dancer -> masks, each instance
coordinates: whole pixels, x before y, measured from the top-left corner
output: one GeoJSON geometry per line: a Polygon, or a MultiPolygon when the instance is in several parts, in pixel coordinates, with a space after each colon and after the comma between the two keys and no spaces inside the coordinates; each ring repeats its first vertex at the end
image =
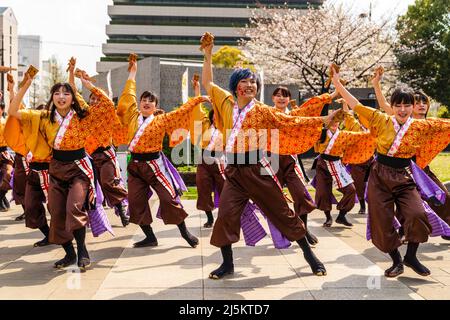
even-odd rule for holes
{"type": "MultiPolygon", "coordinates": [[[[286,185],[293,199],[295,212],[302,220],[306,229],[306,238],[312,246],[318,243],[317,237],[312,234],[307,227],[307,221],[308,213],[312,212],[316,207],[315,203],[306,188],[306,180],[300,165],[297,155],[278,155],[279,159],[279,168],[277,176],[282,186],[286,185]]],[[[308,117],[315,117],[320,116],[322,110],[325,104],[329,104],[336,95],[331,95],[327,93],[320,96],[311,98],[301,106],[291,110],[288,109],[288,105],[291,98],[291,93],[287,87],[277,87],[272,94],[272,100],[274,104],[274,110],[290,115],[308,117]]]]}
{"type": "Polygon", "coordinates": [[[53,150],[49,168],[50,178],[48,196],[48,208],[51,215],[49,242],[62,245],[66,253],[65,257],[54,264],[55,268],[64,268],[76,262],[81,271],[85,271],[90,265],[90,258],[85,244],[86,226],[88,219],[87,209],[95,208],[95,190],[92,167],[86,155],[84,147],[87,136],[95,132],[99,136],[106,135],[111,128],[114,112],[114,106],[111,100],[100,90],[92,85],[90,81],[86,80],[87,76],[84,72],[81,80],[84,86],[100,98],[98,104],[87,109],[81,108],[69,83],[58,83],[51,88],[50,99],[47,104],[48,111],[19,110],[20,101],[32,82],[32,78],[26,73],[25,78],[25,83],[10,108],[10,115],[19,119],[24,129],[32,130],[32,135],[37,137],[39,130],[53,150]],[[77,243],[77,254],[72,243],[74,237],[77,243]]]}
{"type": "Polygon", "coordinates": [[[428,164],[450,141],[450,121],[445,119],[433,119],[419,120],[411,118],[415,101],[413,91],[407,88],[397,88],[392,94],[390,103],[394,113],[392,117],[375,109],[363,106],[346,89],[339,81],[339,72],[334,72],[332,80],[337,90],[359,117],[369,124],[369,129],[376,138],[377,148],[377,159],[371,168],[367,187],[370,230],[372,237],[372,241],[378,249],[390,255],[393,265],[384,272],[386,277],[396,277],[404,272],[404,264],[420,275],[427,276],[431,272],[417,259],[417,251],[420,243],[427,242],[432,229],[427,217],[427,213],[424,206],[415,181],[411,175],[411,160],[414,155],[424,164],[428,164]],[[393,227],[393,222],[395,213],[394,206],[404,219],[404,225],[405,238],[408,243],[406,255],[402,258],[398,249],[402,243],[399,235],[393,227]],[[421,153],[421,147],[427,145],[427,153],[421,153]]]}
{"type": "MultiPolygon", "coordinates": [[[[117,160],[117,156],[112,146],[112,138],[115,131],[121,131],[121,126],[120,121],[115,114],[113,128],[108,135],[104,135],[100,136],[96,134],[90,135],[86,140],[86,151],[92,157],[94,168],[107,203],[112,207],[114,207],[120,218],[123,226],[126,227],[129,223],[129,219],[127,215],[127,210],[126,201],[128,194],[126,189],[122,181],[120,173],[120,168],[117,160]]],[[[99,103],[100,97],[91,92],[89,98],[89,103],[88,105],[81,95],[77,93],[76,89],[74,72],[75,72],[76,59],[72,58],[69,63],[69,82],[76,93],[77,99],[83,109],[87,109],[99,103]]]]}
{"type": "MultiPolygon", "coordinates": [[[[223,261],[219,268],[210,273],[210,278],[219,279],[226,275],[234,273],[232,244],[240,240],[240,218],[249,198],[266,214],[268,218],[286,238],[299,244],[307,261],[315,275],[321,276],[326,275],[326,269],[312,251],[305,237],[306,231],[302,220],[289,208],[280,184],[267,159],[260,152],[272,149],[272,144],[279,142],[279,154],[297,154],[307,151],[318,138],[324,121],[329,121],[335,114],[327,118],[313,117],[309,118],[295,117],[273,112],[272,108],[261,104],[255,100],[260,84],[258,76],[249,69],[236,69],[230,77],[230,89],[231,93],[219,87],[213,82],[212,61],[213,43],[210,41],[204,45],[203,85],[212,100],[217,126],[224,134],[224,145],[226,145],[227,165],[225,172],[226,178],[220,201],[218,217],[211,238],[211,244],[221,249],[223,261]],[[266,138],[257,132],[261,129],[279,129],[279,141],[270,141],[270,149],[266,138]],[[267,174],[261,174],[265,169],[267,174]]],[[[204,43],[206,35],[200,40],[204,43]]]]}
{"type": "Polygon", "coordinates": [[[0,170],[1,174],[0,191],[0,212],[5,212],[9,210],[10,206],[9,202],[6,197],[7,192],[12,189],[10,185],[11,177],[12,172],[14,167],[14,159],[8,150],[6,140],[5,142],[4,136],[6,121],[4,116],[5,106],[4,104],[0,104],[0,170]]]}
{"type": "Polygon", "coordinates": [[[136,84],[137,62],[132,61],[130,65],[129,77],[127,81],[123,92],[119,100],[117,113],[123,125],[128,126],[129,130],[128,134],[129,150],[131,154],[131,160],[128,166],[128,181],[130,222],[140,226],[146,237],[141,241],[135,243],[134,247],[158,246],[158,243],[151,226],[153,221],[148,201],[148,194],[150,185],[156,192],[160,201],[161,216],[165,224],[176,224],[183,238],[194,248],[198,245],[198,239],[189,232],[184,221],[187,215],[181,204],[177,199],[179,194],[164,157],[161,155],[163,139],[166,133],[170,136],[177,129],[189,129],[190,118],[193,108],[200,103],[208,101],[208,97],[196,97],[174,111],[155,116],[154,112],[158,106],[158,98],[152,93],[146,90],[141,96],[139,102],[139,109],[136,94],[136,84]]]}
{"type": "MultiPolygon", "coordinates": [[[[424,171],[440,188],[446,195],[445,203],[438,205],[433,201],[427,200],[427,202],[433,210],[435,212],[448,224],[450,224],[450,192],[431,170],[429,165],[418,162],[418,164],[424,171]]],[[[430,106],[430,98],[421,90],[416,90],[414,93],[414,105],[412,113],[412,117],[415,119],[426,119],[430,106]]],[[[384,71],[383,67],[378,67],[375,71],[372,82],[376,94],[377,100],[381,108],[389,115],[393,115],[393,109],[384,96],[381,87],[381,81],[384,71]]],[[[446,236],[441,236],[445,240],[450,240],[450,237],[446,236]]],[[[422,149],[425,154],[427,152],[425,144],[422,149]]]]}
{"type": "MultiPolygon", "coordinates": [[[[219,198],[223,188],[225,179],[224,172],[223,147],[223,139],[221,131],[216,128],[214,120],[214,111],[210,110],[208,114],[203,110],[202,104],[198,104],[194,109],[192,118],[194,122],[190,131],[192,135],[191,142],[201,149],[201,161],[197,166],[196,179],[196,183],[198,195],[197,202],[197,209],[205,212],[207,217],[207,221],[203,226],[210,229],[214,223],[214,218],[212,212],[215,206],[212,196],[213,191],[219,198]]],[[[200,85],[198,79],[193,79],[192,82],[194,88],[195,96],[200,96],[200,85]]]]}
{"type": "MultiPolygon", "coordinates": [[[[25,217],[25,189],[26,185],[27,173],[29,170],[29,165],[27,161],[26,156],[28,152],[26,147],[23,144],[19,149],[14,149],[8,144],[9,147],[14,150],[15,154],[14,159],[14,168],[12,192],[14,201],[17,205],[21,205],[24,211],[22,214],[15,218],[15,221],[22,221],[25,217]]],[[[15,95],[14,87],[15,83],[14,79],[12,75],[8,73],[7,76],[7,89],[9,93],[10,103],[13,99],[15,95]]],[[[6,121],[4,135],[6,140],[6,135],[10,134],[8,126],[10,121],[18,121],[12,117],[8,117],[6,121]]],[[[9,209],[9,203],[5,196],[5,203],[0,204],[9,209]]]]}

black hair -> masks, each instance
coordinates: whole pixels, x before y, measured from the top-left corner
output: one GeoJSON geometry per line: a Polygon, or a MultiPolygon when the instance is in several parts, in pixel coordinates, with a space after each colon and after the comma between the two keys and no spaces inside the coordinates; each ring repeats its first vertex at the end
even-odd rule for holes
{"type": "Polygon", "coordinates": [[[140,98],[140,102],[141,101],[146,98],[150,98],[150,100],[155,102],[156,107],[158,107],[159,100],[158,99],[157,95],[149,91],[144,91],[146,92],[143,92],[140,98]]]}
{"type": "Polygon", "coordinates": [[[54,103],[53,102],[53,97],[54,93],[58,91],[60,88],[64,88],[64,92],[65,91],[70,93],[72,97],[72,103],[71,108],[76,112],[77,116],[81,119],[85,118],[87,115],[87,110],[82,109],[80,105],[70,84],[68,83],[57,83],[51,88],[50,93],[50,98],[46,105],[46,109],[51,111],[50,112],[50,120],[53,124],[55,121],[55,117],[56,107],[54,103]]]}
{"type": "Polygon", "coordinates": [[[414,105],[414,100],[415,102],[414,96],[414,92],[411,88],[407,87],[399,87],[394,90],[394,91],[391,96],[390,103],[393,108],[396,104],[409,104],[414,105]]]}
{"type": "Polygon", "coordinates": [[[208,114],[208,119],[209,117],[210,124],[214,124],[214,111],[215,110],[211,109],[208,114]]]}
{"type": "Polygon", "coordinates": [[[273,93],[272,96],[276,96],[280,92],[283,97],[287,97],[291,98],[291,94],[290,90],[286,87],[282,86],[280,86],[276,88],[273,93]]]}
{"type": "Polygon", "coordinates": [[[236,97],[237,97],[237,93],[236,92],[238,84],[241,80],[250,78],[255,79],[257,86],[257,93],[259,93],[261,88],[261,82],[260,78],[257,73],[254,72],[249,69],[237,69],[231,74],[229,84],[229,88],[232,94],[236,97]]]}
{"type": "Polygon", "coordinates": [[[430,104],[430,100],[429,96],[425,94],[423,90],[419,89],[414,91],[414,95],[415,101],[421,101],[425,103],[429,108],[430,104]]]}

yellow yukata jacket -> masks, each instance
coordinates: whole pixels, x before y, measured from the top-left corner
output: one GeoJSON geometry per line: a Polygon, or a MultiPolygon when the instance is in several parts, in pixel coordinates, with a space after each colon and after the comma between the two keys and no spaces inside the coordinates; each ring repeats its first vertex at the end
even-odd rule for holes
{"type": "MultiPolygon", "coordinates": [[[[101,98],[98,104],[87,108],[88,113],[85,118],[81,119],[75,114],[71,120],[69,125],[61,142],[60,149],[65,151],[76,150],[84,148],[88,135],[95,134],[100,140],[105,136],[109,136],[112,129],[111,123],[113,122],[114,108],[113,102],[105,95],[103,91],[97,88],[93,88],[92,92],[101,98]]],[[[53,122],[50,121],[50,112],[45,110],[44,111],[28,110],[20,110],[22,121],[23,130],[31,130],[30,136],[37,140],[39,130],[45,138],[48,144],[53,147],[55,139],[59,130],[59,125],[57,121],[53,122]]]]}
{"type": "MultiPolygon", "coordinates": [[[[450,142],[450,119],[426,118],[428,119],[413,119],[412,123],[404,136],[398,149],[394,156],[400,158],[410,158],[416,155],[416,163],[422,168],[428,165],[450,142]]],[[[386,155],[394,142],[396,135],[393,122],[390,116],[375,109],[358,104],[354,109],[358,116],[369,124],[368,128],[376,136],[376,149],[378,153],[386,155]]]]}
{"type": "MultiPolygon", "coordinates": [[[[134,148],[134,153],[152,153],[161,151],[165,134],[171,136],[174,131],[178,129],[184,129],[184,133],[189,129],[191,121],[191,114],[196,105],[200,103],[202,97],[197,97],[190,100],[174,111],[155,116],[152,122],[147,127],[134,148]]],[[[136,82],[133,80],[127,80],[124,90],[119,100],[117,111],[118,116],[122,125],[128,127],[128,145],[132,141],[138,129],[138,122],[140,114],[138,110],[138,106],[136,94],[136,82]]],[[[180,143],[186,138],[186,134],[180,134],[177,139],[171,139],[170,145],[173,146],[180,143]]]]}
{"type": "MultiPolygon", "coordinates": [[[[233,150],[234,153],[241,153],[263,149],[276,152],[272,150],[270,129],[278,129],[279,137],[278,143],[279,149],[278,154],[288,155],[304,153],[310,149],[320,136],[323,120],[319,117],[298,117],[292,116],[279,112],[274,112],[274,108],[264,105],[257,101],[255,107],[248,112],[237,138],[233,150]],[[263,143],[265,139],[260,142],[261,134],[257,131],[261,129],[267,129],[267,144],[263,143]],[[252,131],[257,133],[252,135],[252,131]]],[[[233,118],[234,100],[231,93],[213,84],[208,93],[211,99],[216,117],[218,129],[222,131],[223,135],[224,147],[233,127],[233,118]]]]}
{"type": "MultiPolygon", "coordinates": [[[[7,144],[14,152],[24,156],[28,155],[29,149],[26,145],[25,137],[24,136],[20,121],[16,118],[8,115],[4,128],[3,136],[7,144]]],[[[24,109],[25,107],[22,102],[19,109],[24,109]]]]}

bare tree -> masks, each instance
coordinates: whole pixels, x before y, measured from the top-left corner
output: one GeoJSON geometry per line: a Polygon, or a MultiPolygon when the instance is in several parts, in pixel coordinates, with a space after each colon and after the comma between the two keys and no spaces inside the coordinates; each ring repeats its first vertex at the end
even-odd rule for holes
{"type": "Polygon", "coordinates": [[[297,83],[303,92],[321,93],[325,91],[328,74],[328,67],[332,61],[342,67],[342,75],[352,86],[367,86],[373,68],[378,64],[382,64],[386,70],[385,79],[388,84],[394,70],[395,60],[392,50],[394,41],[391,32],[393,19],[390,17],[378,22],[371,21],[370,16],[362,14],[356,15],[342,5],[336,5],[331,2],[327,2],[322,6],[316,9],[310,8],[306,11],[302,10],[284,8],[262,8],[254,10],[251,20],[251,24],[242,30],[242,35],[248,39],[241,41],[242,48],[251,61],[257,65],[264,68],[267,80],[277,83],[297,83]]]}

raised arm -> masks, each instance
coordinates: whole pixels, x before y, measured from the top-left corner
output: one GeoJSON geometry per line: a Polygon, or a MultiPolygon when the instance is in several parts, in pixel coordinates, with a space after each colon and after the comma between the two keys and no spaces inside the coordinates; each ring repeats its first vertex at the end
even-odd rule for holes
{"type": "Polygon", "coordinates": [[[382,91],[381,86],[381,79],[384,72],[383,66],[382,68],[381,66],[377,68],[376,69],[372,78],[372,84],[375,91],[377,101],[381,109],[385,111],[388,115],[392,115],[394,114],[393,110],[391,106],[386,99],[382,91]]]}
{"type": "Polygon", "coordinates": [[[13,77],[9,72],[7,75],[7,89],[9,93],[10,98],[10,102],[14,99],[15,93],[14,88],[15,82],[13,77]]]}
{"type": "Polygon", "coordinates": [[[24,84],[19,90],[17,94],[11,102],[9,107],[8,112],[9,115],[18,119],[21,120],[21,115],[19,111],[21,102],[26,93],[31,85],[33,80],[29,75],[28,73],[25,73],[25,77],[24,75],[25,80],[24,84]]]}
{"type": "Polygon", "coordinates": [[[70,87],[71,85],[72,89],[76,94],[77,90],[77,87],[76,89],[74,70],[75,70],[76,60],[73,56],[69,61],[67,70],[69,73],[69,78],[68,76],[70,87]]]}
{"type": "Polygon", "coordinates": [[[118,104],[117,111],[117,115],[123,125],[128,125],[133,117],[138,117],[139,113],[137,109],[136,84],[136,80],[135,82],[137,71],[137,62],[131,62],[130,65],[130,69],[129,76],[124,89],[119,99],[118,104]]]}
{"type": "Polygon", "coordinates": [[[331,70],[333,86],[334,85],[336,89],[336,90],[347,103],[351,109],[352,109],[360,103],[345,87],[341,82],[339,73],[334,70],[333,66],[331,66],[332,72],[331,70]]]}
{"type": "Polygon", "coordinates": [[[214,44],[212,42],[211,44],[205,47],[204,50],[204,59],[202,73],[202,84],[208,94],[210,93],[211,87],[213,83],[213,79],[212,58],[212,52],[214,44]]]}

